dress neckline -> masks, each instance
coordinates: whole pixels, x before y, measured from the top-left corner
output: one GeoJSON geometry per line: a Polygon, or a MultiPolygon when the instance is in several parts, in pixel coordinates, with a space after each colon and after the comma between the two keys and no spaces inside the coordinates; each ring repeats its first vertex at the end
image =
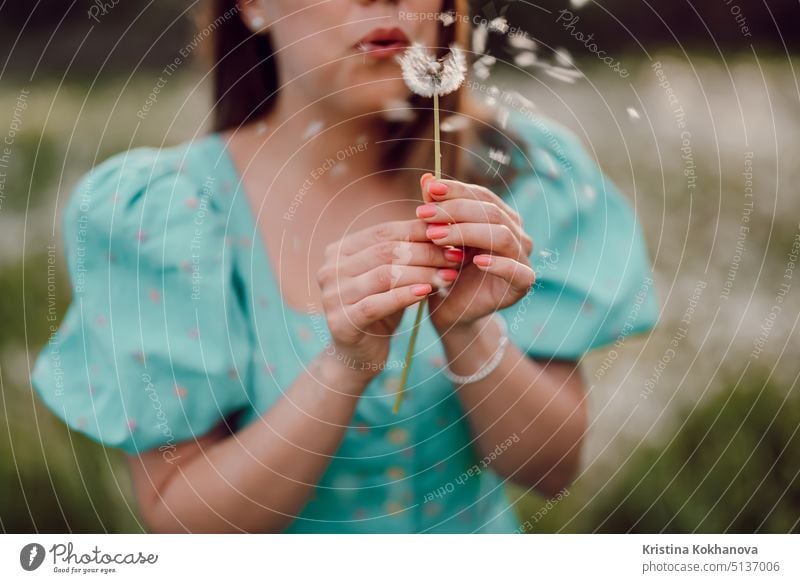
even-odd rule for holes
{"type": "MultiPolygon", "coordinates": [[[[209,132],[208,137],[215,142],[219,152],[219,156],[227,167],[227,171],[235,182],[235,186],[232,190],[231,212],[238,212],[246,223],[246,227],[252,235],[253,245],[256,245],[266,267],[265,272],[270,282],[271,289],[281,307],[284,314],[288,313],[306,320],[315,316],[316,312],[297,308],[288,303],[282,292],[277,272],[272,263],[266,242],[263,237],[254,212],[244,187],[243,177],[234,161],[225,138],[220,132],[209,132]]],[[[251,270],[253,260],[251,255],[251,270]]]]}

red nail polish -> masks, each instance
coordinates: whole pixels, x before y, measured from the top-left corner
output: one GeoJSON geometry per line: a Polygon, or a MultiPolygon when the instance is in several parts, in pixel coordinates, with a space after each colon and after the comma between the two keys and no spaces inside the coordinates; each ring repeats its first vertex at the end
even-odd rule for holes
{"type": "Polygon", "coordinates": [[[437,196],[443,196],[447,194],[448,188],[446,184],[439,182],[429,182],[427,187],[430,195],[437,196]]]}
{"type": "Polygon", "coordinates": [[[480,267],[488,267],[492,265],[493,259],[490,255],[476,255],[473,259],[474,263],[480,267]]]}
{"type": "Polygon", "coordinates": [[[465,254],[463,250],[455,248],[453,249],[446,249],[444,252],[445,258],[450,261],[455,261],[460,262],[464,260],[465,254]]]}
{"type": "Polygon", "coordinates": [[[416,208],[416,216],[419,218],[430,218],[436,215],[437,211],[436,205],[432,204],[424,204],[416,208]]]}
{"type": "Polygon", "coordinates": [[[419,296],[424,296],[432,291],[432,286],[429,284],[420,284],[412,286],[411,290],[414,295],[419,296]]]}
{"type": "Polygon", "coordinates": [[[447,236],[449,232],[448,226],[444,225],[430,225],[426,231],[426,237],[433,239],[439,239],[443,238],[447,236]]]}
{"type": "Polygon", "coordinates": [[[438,272],[439,276],[446,281],[451,282],[455,280],[458,276],[458,271],[454,269],[439,269],[438,272]]]}

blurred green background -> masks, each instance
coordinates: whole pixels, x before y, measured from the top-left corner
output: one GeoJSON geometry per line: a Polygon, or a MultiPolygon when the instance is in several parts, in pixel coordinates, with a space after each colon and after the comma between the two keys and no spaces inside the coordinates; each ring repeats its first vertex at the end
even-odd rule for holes
{"type": "MultiPolygon", "coordinates": [[[[663,310],[659,327],[650,338],[633,338],[590,354],[583,363],[593,413],[582,473],[570,488],[551,501],[511,488],[527,532],[800,532],[800,399],[798,395],[800,282],[785,278],[799,234],[800,114],[797,48],[800,35],[800,5],[791,0],[763,3],[660,1],[548,2],[475,3],[489,17],[502,13],[540,42],[539,57],[550,60],[554,49],[566,47],[585,76],[572,84],[557,80],[542,68],[500,67],[490,81],[501,88],[515,88],[535,103],[538,110],[575,130],[606,171],[630,197],[646,233],[663,310]],[[557,20],[561,9],[580,17],[573,30],[589,35],[632,74],[624,79],[605,66],[557,20]],[[696,188],[691,190],[680,127],[654,63],[659,61],[690,131],[696,188]],[[745,163],[752,159],[753,206],[747,207],[745,163]],[[765,326],[769,330],[761,353],[753,354],[765,326]],[[778,304],[781,317],[768,319],[778,304]]],[[[69,431],[36,400],[28,381],[33,361],[48,336],[48,304],[62,315],[70,297],[58,232],[61,206],[79,176],[105,157],[133,146],[171,144],[187,139],[207,125],[209,90],[201,62],[193,60],[172,75],[145,121],[135,116],[161,73],[193,36],[192,2],[120,2],[93,20],[87,14],[95,2],[0,3],[0,135],[14,135],[0,193],[0,424],[0,528],[6,532],[141,532],[122,455],[69,431]],[[54,287],[48,292],[48,260],[56,264],[54,287]],[[48,257],[48,244],[60,251],[48,257]]],[[[503,41],[493,35],[489,50],[505,58],[503,41]]]]}

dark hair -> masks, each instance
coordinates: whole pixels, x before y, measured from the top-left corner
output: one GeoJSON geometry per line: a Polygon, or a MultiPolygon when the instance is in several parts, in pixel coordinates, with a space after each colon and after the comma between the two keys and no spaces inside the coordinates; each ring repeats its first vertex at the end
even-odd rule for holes
{"type": "MultiPolygon", "coordinates": [[[[238,14],[237,0],[207,0],[201,12],[199,25],[209,32],[210,41],[206,46],[206,57],[212,69],[213,85],[213,131],[221,131],[238,127],[261,118],[273,106],[279,87],[278,65],[274,56],[274,48],[269,33],[255,34],[246,26],[238,14]]],[[[397,122],[385,121],[384,135],[393,139],[384,156],[386,167],[406,161],[412,148],[424,144],[433,152],[431,130],[433,113],[431,100],[415,95],[410,99],[411,107],[418,113],[412,122],[397,122]]],[[[453,12],[456,16],[453,25],[441,28],[443,32],[439,45],[440,56],[446,53],[450,44],[456,42],[470,56],[472,16],[468,0],[444,0],[442,12],[453,12]]],[[[455,134],[442,141],[442,176],[459,176],[463,154],[460,134],[455,134]]],[[[442,115],[470,110],[466,90],[464,87],[439,99],[442,115]]]]}

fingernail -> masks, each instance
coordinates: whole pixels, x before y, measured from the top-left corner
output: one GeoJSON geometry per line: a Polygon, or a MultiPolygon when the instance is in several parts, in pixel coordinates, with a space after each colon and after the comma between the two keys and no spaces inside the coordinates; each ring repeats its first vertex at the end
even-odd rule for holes
{"type": "Polygon", "coordinates": [[[445,258],[450,261],[460,262],[464,260],[465,254],[462,249],[452,248],[454,249],[446,249],[444,252],[445,258]]]}
{"type": "Polygon", "coordinates": [[[420,284],[414,285],[411,289],[412,293],[416,296],[424,296],[432,291],[432,286],[429,284],[420,284]]]}
{"type": "Polygon", "coordinates": [[[445,225],[430,225],[426,230],[426,236],[431,239],[439,239],[443,238],[447,236],[449,232],[449,227],[445,225]]]}
{"type": "Polygon", "coordinates": [[[436,216],[437,211],[436,205],[432,204],[424,204],[416,208],[416,216],[419,218],[430,218],[436,216]]]}
{"type": "Polygon", "coordinates": [[[424,187],[427,181],[435,177],[432,173],[428,172],[428,173],[423,174],[420,180],[420,187],[424,187]]]}
{"type": "Polygon", "coordinates": [[[473,259],[474,263],[479,267],[488,267],[492,265],[493,259],[490,255],[476,255],[473,259]]]}
{"type": "Polygon", "coordinates": [[[433,181],[428,183],[427,187],[428,189],[428,193],[434,196],[443,196],[447,194],[448,190],[448,186],[444,183],[438,182],[433,181]]]}
{"type": "Polygon", "coordinates": [[[437,275],[447,282],[453,282],[458,276],[458,271],[454,269],[445,268],[437,270],[437,275]]]}

